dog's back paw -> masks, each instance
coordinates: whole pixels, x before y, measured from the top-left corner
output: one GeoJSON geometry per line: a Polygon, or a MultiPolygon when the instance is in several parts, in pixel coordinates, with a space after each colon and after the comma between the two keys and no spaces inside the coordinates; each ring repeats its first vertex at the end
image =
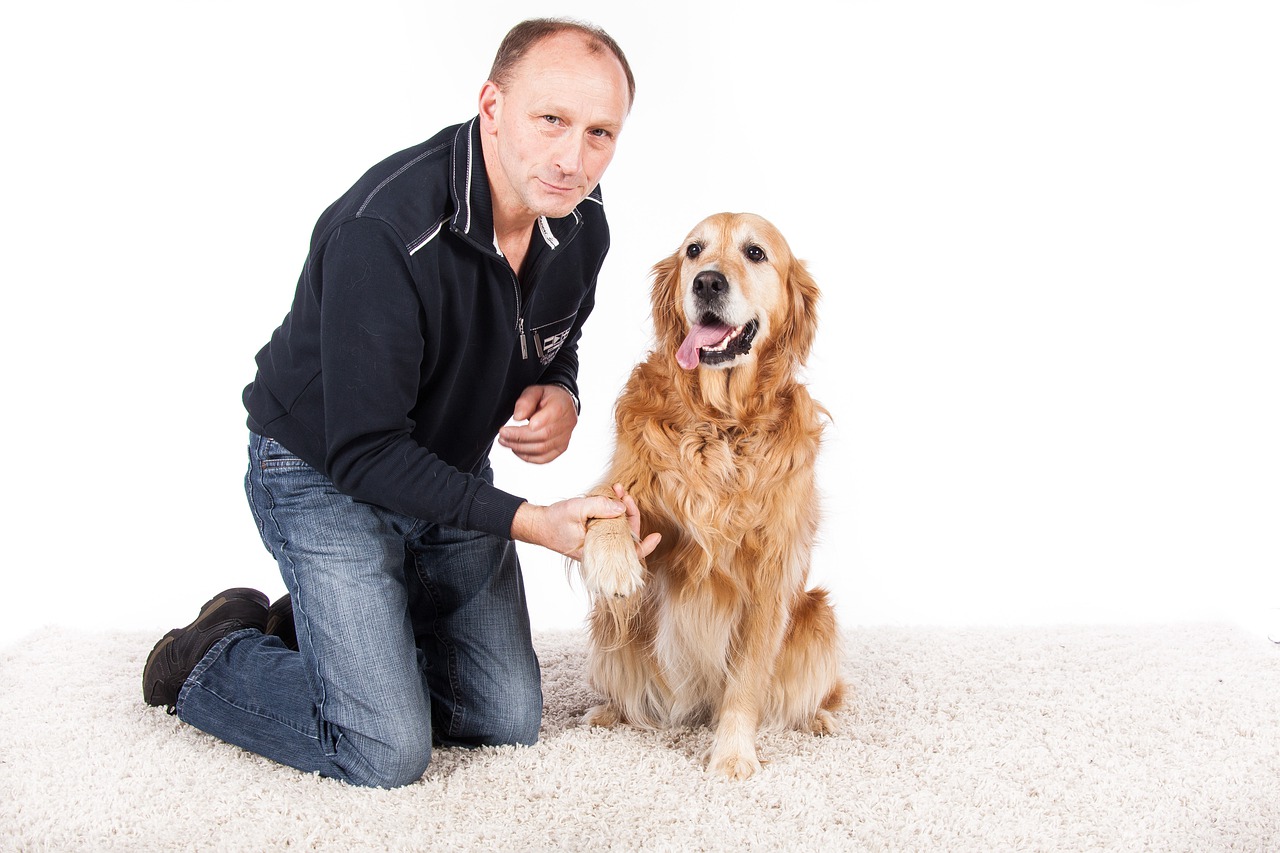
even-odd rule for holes
{"type": "Polygon", "coordinates": [[[605,728],[613,728],[624,721],[619,710],[610,704],[603,704],[592,707],[584,714],[583,721],[586,725],[605,728]]]}
{"type": "Polygon", "coordinates": [[[837,730],[835,718],[833,714],[824,709],[819,709],[810,722],[808,727],[810,732],[816,735],[824,736],[835,734],[837,730]]]}

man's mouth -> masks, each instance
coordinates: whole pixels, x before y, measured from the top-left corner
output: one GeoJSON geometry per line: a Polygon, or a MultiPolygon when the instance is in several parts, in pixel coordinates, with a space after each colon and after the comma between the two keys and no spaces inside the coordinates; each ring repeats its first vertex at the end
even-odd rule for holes
{"type": "Polygon", "coordinates": [[[699,322],[695,323],[676,354],[678,364],[685,369],[693,369],[701,364],[709,366],[723,365],[750,351],[751,345],[758,330],[758,322],[754,319],[741,326],[730,326],[714,315],[707,314],[699,322]]]}
{"type": "Polygon", "coordinates": [[[558,194],[565,194],[579,191],[580,188],[576,186],[562,186],[540,179],[541,182],[545,189],[558,194]]]}

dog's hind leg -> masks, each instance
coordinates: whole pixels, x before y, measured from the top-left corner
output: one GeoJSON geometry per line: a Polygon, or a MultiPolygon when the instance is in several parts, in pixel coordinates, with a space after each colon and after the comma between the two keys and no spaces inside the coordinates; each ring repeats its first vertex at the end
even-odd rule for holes
{"type": "Polygon", "coordinates": [[[590,707],[584,715],[583,720],[589,726],[608,728],[612,728],[624,721],[621,711],[614,705],[610,703],[606,703],[590,707]]]}
{"type": "Polygon", "coordinates": [[[842,708],[846,688],[840,677],[841,641],[833,609],[823,589],[806,591],[795,603],[790,624],[776,671],[769,702],[769,721],[773,724],[818,734],[832,734],[836,728],[833,712],[842,708]]]}

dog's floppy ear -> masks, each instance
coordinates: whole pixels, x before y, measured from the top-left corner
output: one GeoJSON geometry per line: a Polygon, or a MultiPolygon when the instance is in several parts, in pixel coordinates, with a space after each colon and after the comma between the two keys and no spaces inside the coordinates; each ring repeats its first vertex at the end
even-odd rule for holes
{"type": "Polygon", "coordinates": [[[651,301],[655,331],[660,351],[674,356],[685,335],[681,312],[682,295],[680,288],[680,271],[682,250],[678,250],[654,265],[652,269],[653,282],[651,292],[651,301]]]}
{"type": "Polygon", "coordinates": [[[783,331],[779,338],[779,347],[800,364],[806,362],[815,339],[817,327],[817,304],[820,297],[820,289],[803,261],[793,257],[789,266],[786,286],[790,301],[791,321],[782,325],[783,331]]]}

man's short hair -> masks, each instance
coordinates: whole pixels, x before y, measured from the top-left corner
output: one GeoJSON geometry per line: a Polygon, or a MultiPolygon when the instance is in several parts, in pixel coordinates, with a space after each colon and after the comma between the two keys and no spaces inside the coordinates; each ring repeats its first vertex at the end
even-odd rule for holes
{"type": "Polygon", "coordinates": [[[623,51],[616,41],[600,27],[582,21],[566,18],[535,18],[523,21],[512,28],[504,38],[499,47],[489,74],[489,79],[501,89],[509,82],[512,71],[531,48],[544,39],[565,32],[578,32],[586,38],[591,53],[607,50],[612,53],[622,65],[628,85],[628,109],[634,100],[635,83],[632,71],[623,51]]]}

